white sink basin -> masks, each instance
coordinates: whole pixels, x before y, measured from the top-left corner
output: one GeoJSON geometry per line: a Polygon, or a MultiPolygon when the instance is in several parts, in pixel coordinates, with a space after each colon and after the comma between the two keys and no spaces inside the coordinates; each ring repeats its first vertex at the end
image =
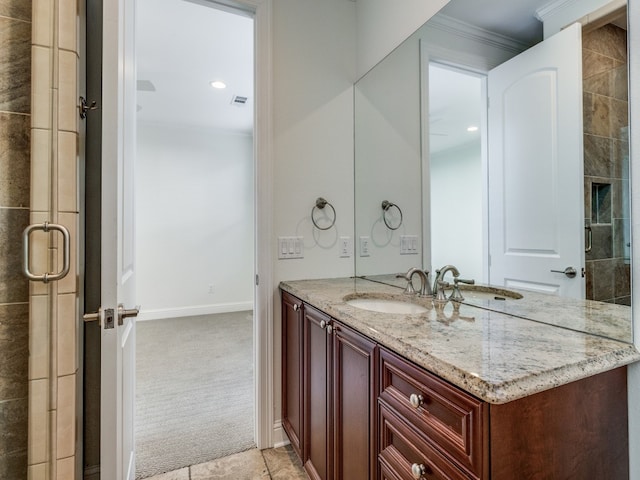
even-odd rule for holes
{"type": "Polygon", "coordinates": [[[355,298],[346,301],[347,304],[354,307],[366,310],[377,312],[395,314],[420,314],[428,311],[428,309],[422,306],[413,303],[387,299],[369,298],[355,298]]]}

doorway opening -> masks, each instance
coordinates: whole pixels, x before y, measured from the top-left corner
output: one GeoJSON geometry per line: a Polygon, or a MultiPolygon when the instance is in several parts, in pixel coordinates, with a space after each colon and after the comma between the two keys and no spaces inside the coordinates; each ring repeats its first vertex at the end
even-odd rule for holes
{"type": "Polygon", "coordinates": [[[164,0],[138,0],[136,30],[136,55],[137,75],[136,222],[137,298],[142,307],[138,321],[136,372],[136,478],[143,478],[208,461],[255,447],[253,378],[254,237],[254,74],[254,20],[251,14],[211,2],[164,0]]]}

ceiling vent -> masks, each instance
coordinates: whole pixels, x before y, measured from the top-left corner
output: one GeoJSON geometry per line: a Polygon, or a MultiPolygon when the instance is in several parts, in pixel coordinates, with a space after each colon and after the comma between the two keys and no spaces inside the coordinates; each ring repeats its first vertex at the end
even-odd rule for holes
{"type": "Polygon", "coordinates": [[[249,97],[234,95],[231,100],[231,104],[237,106],[244,106],[247,104],[248,98],[249,97]]]}
{"type": "Polygon", "coordinates": [[[137,90],[140,91],[153,92],[157,91],[155,86],[151,81],[147,80],[137,80],[137,90]]]}

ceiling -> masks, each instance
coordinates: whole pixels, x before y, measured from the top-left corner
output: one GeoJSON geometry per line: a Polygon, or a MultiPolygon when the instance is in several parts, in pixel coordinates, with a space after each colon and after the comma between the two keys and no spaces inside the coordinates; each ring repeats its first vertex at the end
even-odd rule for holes
{"type": "Polygon", "coordinates": [[[251,134],[253,126],[253,19],[247,16],[217,9],[203,1],[199,3],[182,0],[137,0],[136,42],[138,91],[137,95],[138,117],[140,121],[209,128],[251,134]],[[233,95],[248,97],[247,103],[243,106],[231,105],[233,95]],[[223,80],[227,85],[226,89],[218,90],[211,87],[209,83],[214,80],[223,80]],[[149,81],[156,91],[149,91],[150,87],[149,81]]]}

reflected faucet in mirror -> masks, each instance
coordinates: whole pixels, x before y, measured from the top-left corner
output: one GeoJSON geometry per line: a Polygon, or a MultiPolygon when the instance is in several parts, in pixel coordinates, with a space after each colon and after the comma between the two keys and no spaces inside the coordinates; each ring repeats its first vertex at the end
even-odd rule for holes
{"type": "Polygon", "coordinates": [[[449,300],[453,300],[459,302],[464,300],[459,289],[459,283],[469,284],[471,285],[475,284],[475,280],[459,279],[460,274],[458,268],[452,265],[448,265],[436,270],[436,274],[433,287],[434,301],[441,303],[446,302],[449,300]],[[454,277],[454,286],[452,294],[449,298],[446,297],[445,290],[451,285],[443,279],[448,272],[452,273],[454,277]]]}

